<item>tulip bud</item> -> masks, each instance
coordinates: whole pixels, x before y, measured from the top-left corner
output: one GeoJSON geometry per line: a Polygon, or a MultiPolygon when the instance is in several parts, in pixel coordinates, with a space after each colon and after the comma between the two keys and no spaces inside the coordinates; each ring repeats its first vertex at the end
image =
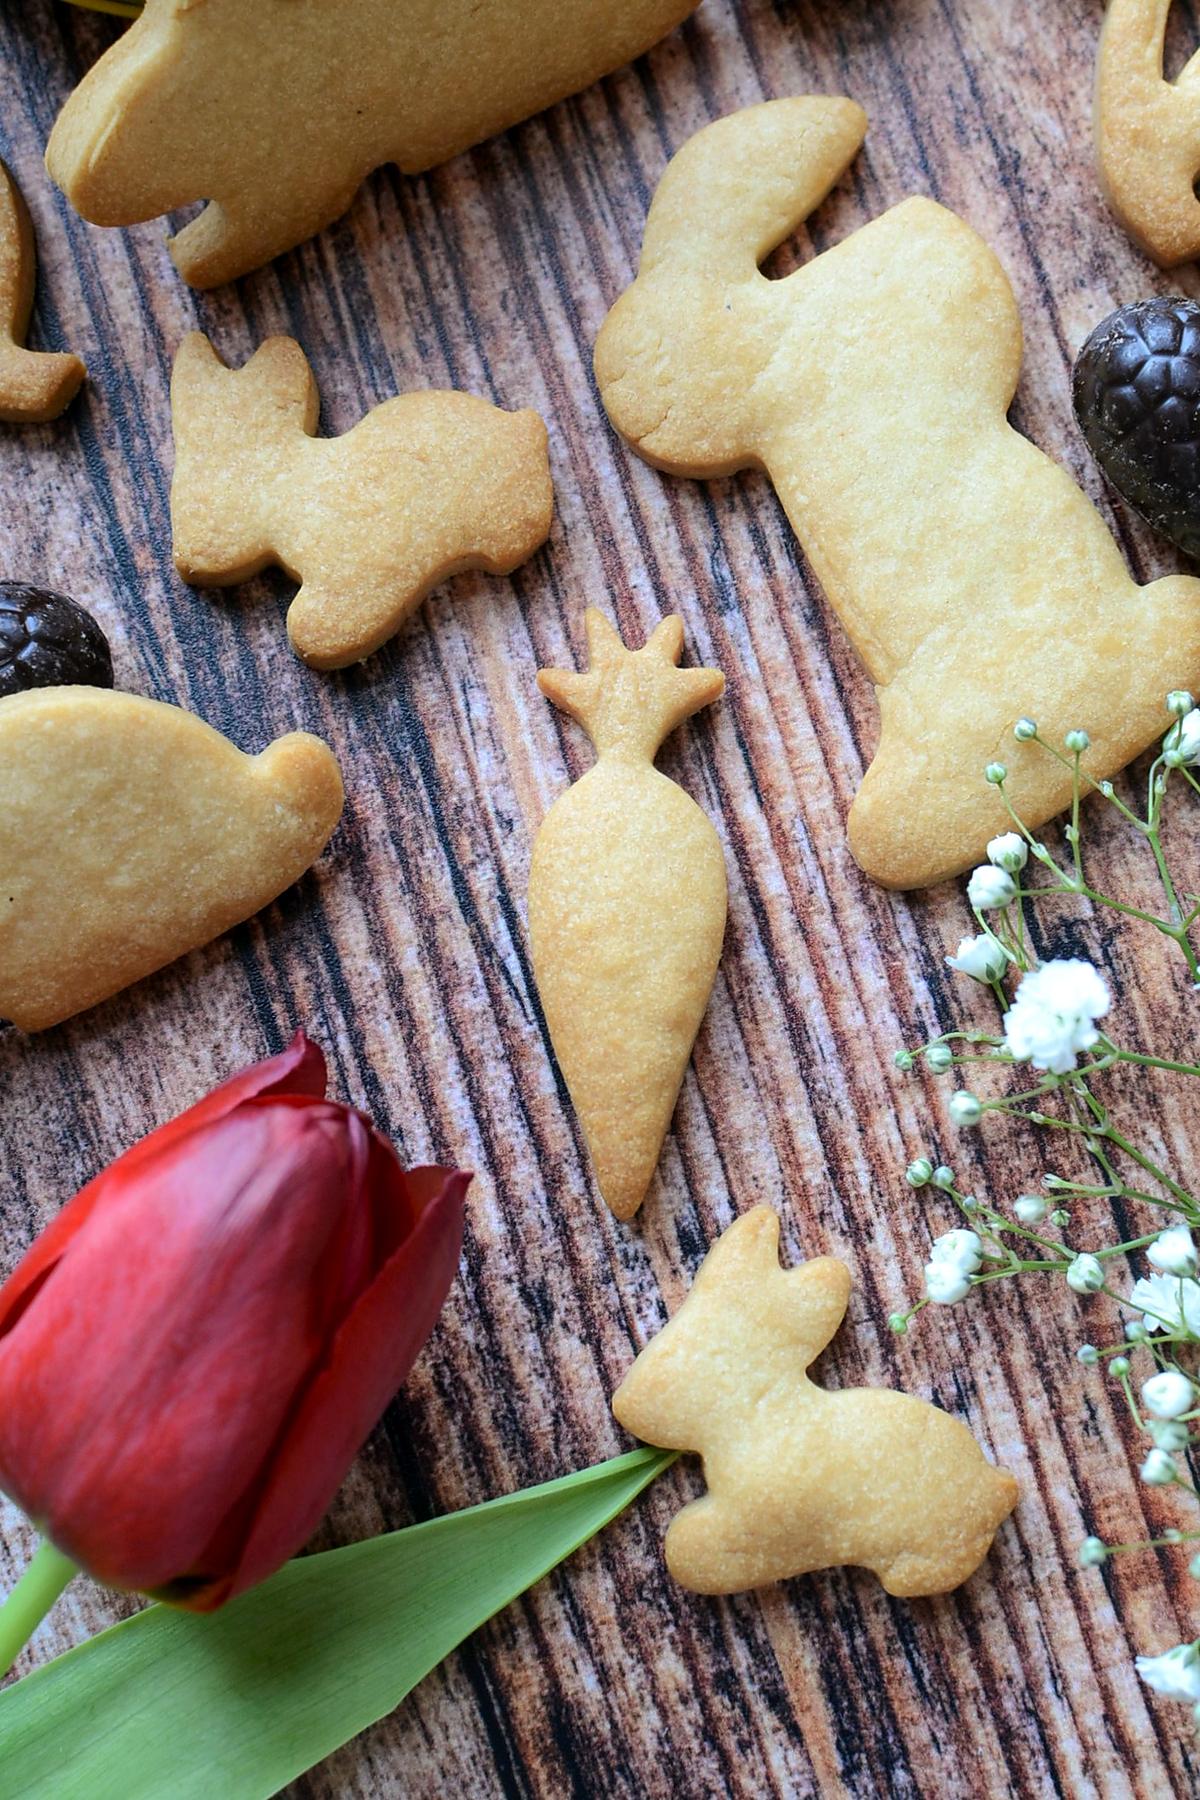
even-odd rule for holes
{"type": "Polygon", "coordinates": [[[440,1168],[403,1171],[392,1148],[357,1111],[326,1100],[322,1052],[298,1033],[287,1051],[242,1073],[126,1153],[81,1191],[39,1238],[0,1293],[0,1485],[63,1552],[101,1581],[207,1612],[264,1578],[298,1550],[315,1529],[362,1443],[405,1378],[437,1318],[459,1262],[467,1175],[440,1168]]]}

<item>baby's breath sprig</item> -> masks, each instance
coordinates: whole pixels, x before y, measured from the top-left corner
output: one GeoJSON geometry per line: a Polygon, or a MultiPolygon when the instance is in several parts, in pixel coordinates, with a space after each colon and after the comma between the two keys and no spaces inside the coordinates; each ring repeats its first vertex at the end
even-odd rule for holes
{"type": "MultiPolygon", "coordinates": [[[[1056,856],[1024,823],[1011,799],[1006,765],[993,761],[984,772],[1006,810],[1012,828],[992,840],[966,887],[979,932],[962,940],[947,965],[991,991],[1001,1012],[998,1030],[953,1030],[895,1056],[897,1067],[951,1079],[948,1115],[959,1129],[978,1128],[990,1113],[1016,1118],[1046,1131],[1054,1143],[1081,1145],[1099,1178],[1079,1181],[1046,1170],[1039,1193],[1019,1194],[1004,1211],[961,1190],[950,1167],[921,1154],[904,1171],[909,1188],[929,1191],[958,1210],[959,1223],[933,1237],[921,1297],[888,1320],[894,1332],[905,1333],[922,1310],[961,1303],[973,1290],[1029,1275],[1059,1282],[1081,1299],[1104,1295],[1128,1315],[1117,1343],[1079,1345],[1078,1361],[1113,1380],[1146,1447],[1139,1475],[1147,1486],[1175,1489],[1200,1509],[1188,1458],[1200,1439],[1191,1429],[1200,1419],[1200,1260],[1192,1232],[1200,1230],[1200,1197],[1110,1114],[1103,1078],[1121,1064],[1200,1077],[1200,1065],[1127,1048],[1101,1026],[1112,1008],[1108,984],[1098,970],[1082,958],[1037,961],[1028,911],[1071,895],[1149,926],[1176,944],[1200,990],[1200,961],[1191,936],[1200,918],[1200,898],[1183,890],[1164,852],[1161,833],[1168,793],[1184,785],[1200,796],[1200,710],[1186,692],[1166,696],[1170,725],[1148,773],[1145,812],[1140,814],[1081,766],[1091,740],[1082,728],[1067,733],[1061,749],[1045,740],[1032,719],[1018,719],[1013,736],[1037,747],[1070,770],[1072,786],[1064,859],[1056,856]],[[1085,865],[1081,802],[1090,789],[1147,843],[1165,904],[1162,913],[1120,899],[1096,887],[1085,865]],[[1084,1247],[1070,1241],[1071,1207],[1107,1202],[1159,1209],[1170,1216],[1130,1239],[1084,1247]],[[976,1084],[988,1066],[1029,1068],[1029,1083],[1013,1091],[976,1093],[976,1084]],[[1124,1258],[1144,1253],[1151,1270],[1125,1292],[1124,1258]]],[[[1143,1681],[1163,1694],[1191,1701],[1200,1728],[1200,1638],[1135,1662],[1143,1681]]],[[[1098,1567],[1117,1555],[1200,1540],[1200,1525],[1137,1543],[1111,1543],[1089,1535],[1078,1552],[1083,1567],[1098,1567]]],[[[1200,1581],[1200,1553],[1189,1568],[1200,1581]]]]}

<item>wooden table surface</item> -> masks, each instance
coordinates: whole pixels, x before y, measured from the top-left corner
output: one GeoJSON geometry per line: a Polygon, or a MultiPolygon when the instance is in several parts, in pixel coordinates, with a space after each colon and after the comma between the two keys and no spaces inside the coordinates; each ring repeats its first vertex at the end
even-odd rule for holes
{"type": "MultiPolygon", "coordinates": [[[[0,1029],[0,1272],[102,1163],[303,1023],[330,1053],[335,1093],[369,1110],[409,1158],[475,1169],[462,1274],[428,1350],[354,1469],[318,1540],[327,1546],[475,1502],[618,1452],[609,1393],[731,1217],[762,1200],[782,1209],[788,1254],[842,1254],[856,1278],[849,1318],[822,1366],[827,1381],[894,1383],[950,1407],[1022,1481],[1022,1501],[980,1574],[951,1598],[905,1604],[860,1572],[834,1572],[721,1602],[680,1592],[662,1568],[662,1532],[699,1473],[684,1461],[597,1542],[478,1634],[386,1720],[290,1789],[295,1796],[1164,1795],[1192,1790],[1200,1764],[1185,1709],[1152,1701],[1131,1659],[1196,1634],[1200,1608],[1183,1549],[1084,1572],[1074,1562],[1084,1532],[1120,1539],[1180,1521],[1175,1502],[1142,1488],[1118,1407],[1072,1350],[1107,1327],[1061,1290],[1007,1284],[893,1339],[886,1313],[917,1293],[930,1234],[955,1222],[901,1177],[909,1157],[932,1148],[997,1201],[1038,1184],[1043,1152],[1030,1133],[1001,1126],[964,1139],[947,1124],[945,1088],[892,1070],[896,1046],[988,1012],[941,963],[970,921],[959,885],[911,899],[873,889],[847,855],[842,820],[875,737],[875,703],[761,476],[704,484],[664,478],[633,459],[609,431],[590,378],[590,347],[607,308],[631,277],[648,200],[668,155],[709,118],[769,95],[847,91],[873,121],[864,155],[777,267],[836,240],[909,193],[929,193],[963,213],[994,245],[1017,287],[1028,336],[1016,421],[1101,498],[1141,579],[1176,565],[1103,491],[1069,414],[1069,358],[1088,328],[1121,299],[1197,286],[1195,271],[1160,277],[1127,242],[1096,196],[1087,112],[1100,0],[709,0],[641,63],[421,180],[377,173],[343,222],[236,287],[196,296],[173,274],[159,224],[106,233],[75,219],[43,177],[40,152],[62,98],[118,27],[42,0],[0,14],[0,150],[22,183],[40,232],[41,272],[34,342],[79,350],[92,379],[63,422],[0,434],[0,574],[62,588],[95,609],[114,643],[119,685],[189,706],[249,750],[298,725],[334,744],[348,780],[346,816],[316,870],[259,918],[90,1014],[32,1040],[0,1029]],[[551,543],[511,580],[455,579],[367,667],[331,677],[308,671],[286,649],[282,576],[217,596],[187,590],[172,572],[168,520],[170,361],[183,332],[197,324],[239,362],[269,332],[293,333],[313,360],[332,431],[398,390],[454,384],[546,416],[558,504],[551,543]],[[685,615],[688,657],[726,670],[728,697],[677,733],[663,762],[715,819],[727,852],[732,906],[723,963],[657,1180],[635,1223],[618,1225],[596,1199],[532,986],[524,912],[530,845],[539,819],[591,752],[536,691],[535,668],[578,659],[589,601],[639,635],[672,606],[685,615]]],[[[1143,934],[1065,909],[1045,942],[1108,963],[1127,1041],[1190,1044],[1183,968],[1143,934]]],[[[1153,1138],[1185,1167],[1200,1140],[1200,1113],[1174,1077],[1126,1084],[1153,1138]]],[[[128,1603],[80,1582],[35,1639],[24,1669],[121,1614],[128,1603]]],[[[1105,824],[1099,855],[1110,885],[1151,892],[1139,853],[1105,824]]],[[[24,1562],[32,1536],[11,1506],[0,1514],[0,1583],[24,1562]]],[[[1196,15],[1178,6],[1179,56],[1196,15]]]]}

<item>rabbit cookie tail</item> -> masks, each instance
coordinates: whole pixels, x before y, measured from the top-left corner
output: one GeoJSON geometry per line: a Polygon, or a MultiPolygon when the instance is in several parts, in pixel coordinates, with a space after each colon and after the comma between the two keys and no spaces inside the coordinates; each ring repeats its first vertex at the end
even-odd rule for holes
{"type": "Polygon", "coordinates": [[[682,619],[674,614],[662,619],[641,650],[628,649],[609,620],[595,607],[584,614],[590,666],[583,672],[548,669],[538,672],[538,684],[544,694],[584,727],[600,755],[615,753],[652,761],[660,744],[684,719],[719,697],[724,691],[724,673],[714,668],[677,668],[683,645],[682,619]]]}
{"type": "Polygon", "coordinates": [[[31,352],[23,347],[32,305],[35,274],[35,250],[32,224],[23,199],[7,169],[0,162],[0,420],[15,423],[44,422],[58,417],[75,395],[86,375],[85,363],[74,354],[31,352]]]}

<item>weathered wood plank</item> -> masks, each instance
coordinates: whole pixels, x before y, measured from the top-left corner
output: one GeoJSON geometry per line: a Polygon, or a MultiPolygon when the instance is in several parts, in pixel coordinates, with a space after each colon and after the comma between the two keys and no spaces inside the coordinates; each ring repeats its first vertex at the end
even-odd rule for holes
{"type": "MultiPolygon", "coordinates": [[[[633,273],[647,201],[670,150],[715,114],[772,94],[846,90],[868,106],[873,130],[856,168],[776,264],[782,271],[912,191],[930,192],[965,214],[994,244],[1017,287],[1029,339],[1017,420],[1113,510],[1070,422],[1068,358],[1090,325],[1117,300],[1198,282],[1155,274],[1108,219],[1093,184],[1087,121],[1096,1],[714,0],[639,65],[422,180],[377,174],[339,226],[233,289],[192,296],[172,272],[158,225],[104,234],[69,216],[39,174],[40,150],[61,98],[114,29],[45,0],[0,15],[5,90],[0,149],[23,183],[41,235],[37,341],[77,348],[93,373],[84,398],[59,425],[0,434],[3,572],[60,586],[95,608],[113,637],[121,684],[190,705],[247,747],[300,723],[330,738],[348,771],[348,814],[319,870],[258,920],[95,1012],[35,1041],[0,1032],[0,1269],[101,1162],[304,1021],[330,1050],[338,1092],[367,1107],[410,1157],[454,1159],[476,1170],[463,1275],[430,1348],[347,1483],[319,1541],[340,1542],[584,1464],[621,1446],[606,1400],[636,1346],[678,1300],[713,1234],[756,1200],[782,1206],[789,1253],[843,1253],[857,1278],[849,1322],[824,1362],[831,1381],[889,1380],[956,1407],[1025,1484],[1022,1504],[983,1572],[958,1596],[903,1605],[856,1573],[814,1578],[722,1603],[682,1594],[664,1576],[660,1536],[696,1473],[681,1467],[569,1567],[483,1631],[383,1723],[293,1788],[297,1796],[578,1795],[1167,1795],[1193,1786],[1198,1762],[1176,1709],[1152,1706],[1132,1674],[1130,1646],[1159,1648],[1200,1625],[1182,1551],[1085,1575],[1073,1563],[1085,1530],[1116,1538],[1173,1522],[1172,1502],[1138,1487],[1115,1408],[1070,1352],[1087,1327],[1067,1296],[1005,1290],[894,1341],[885,1314],[918,1286],[932,1206],[902,1183],[907,1158],[933,1146],[997,1198],[1036,1184],[1042,1161],[1030,1138],[999,1129],[965,1142],[947,1126],[943,1091],[890,1069],[893,1048],[963,1014],[940,958],[968,922],[958,889],[905,900],[871,889],[847,856],[841,822],[874,738],[874,702],[761,477],[698,485],[663,478],[626,455],[595,404],[589,349],[605,310],[633,273]],[[336,430],[397,389],[451,383],[543,411],[550,424],[558,512],[550,545],[510,582],[459,578],[365,669],[321,678],[289,657],[281,629],[288,584],[273,576],[226,595],[192,594],[172,575],[167,517],[169,361],[182,332],[198,323],[234,359],[275,329],[304,342],[336,430]],[[729,697],[681,732],[664,760],[716,820],[729,856],[731,911],[725,959],[657,1184],[634,1227],[617,1226],[597,1203],[542,1029],[524,936],[524,890],[536,822],[589,752],[535,691],[534,669],[578,656],[586,601],[643,631],[670,605],[685,613],[690,658],[724,666],[729,697]]],[[[1129,1038],[1190,1041],[1181,971],[1147,938],[1066,912],[1051,939],[1108,960],[1129,1038]]],[[[1200,1141],[1197,1106],[1167,1077],[1136,1090],[1151,1132],[1186,1166],[1200,1141]]],[[[30,1663],[122,1612],[121,1601],[81,1586],[38,1636],[30,1663]]],[[[1143,578],[1172,560],[1116,507],[1121,536],[1143,578]]],[[[1145,882],[1135,849],[1106,825],[1102,853],[1115,882],[1145,882]]],[[[29,1532],[10,1507],[0,1513],[0,1582],[28,1552],[29,1532]]],[[[1175,55],[1198,22],[1181,5],[1175,55]]]]}

